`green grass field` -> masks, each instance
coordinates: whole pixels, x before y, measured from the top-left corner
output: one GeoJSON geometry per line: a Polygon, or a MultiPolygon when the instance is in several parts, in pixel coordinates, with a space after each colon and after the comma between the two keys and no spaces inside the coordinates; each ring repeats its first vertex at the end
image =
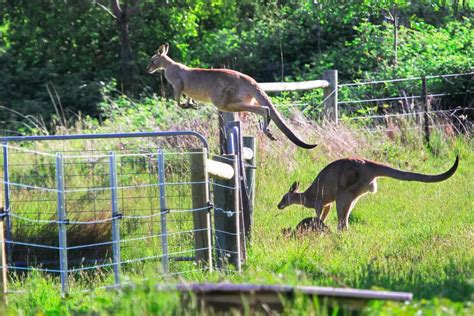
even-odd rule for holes
{"type": "MultiPolygon", "coordinates": [[[[414,301],[410,303],[373,302],[365,309],[364,314],[445,315],[474,314],[474,286],[474,152],[472,139],[466,136],[448,137],[440,132],[433,133],[431,150],[424,146],[420,135],[404,133],[390,137],[384,134],[369,134],[357,129],[345,128],[332,134],[315,133],[320,146],[310,151],[295,148],[289,143],[273,144],[266,138],[259,137],[256,204],[252,242],[248,250],[248,261],[241,274],[204,273],[198,272],[183,276],[187,282],[215,282],[224,281],[263,284],[315,285],[414,292],[414,301]],[[310,233],[292,238],[283,235],[281,230],[294,226],[303,218],[314,215],[314,210],[293,206],[280,210],[275,206],[294,181],[299,180],[303,189],[308,186],[323,167],[331,161],[350,155],[355,155],[380,161],[401,169],[433,174],[443,172],[451,167],[456,155],[460,156],[459,169],[453,177],[444,182],[431,184],[384,179],[378,179],[378,193],[364,196],[359,200],[350,218],[350,231],[341,233],[336,232],[336,211],[332,209],[328,218],[329,233],[310,233]],[[336,147],[339,140],[333,134],[344,138],[342,147],[336,147]]],[[[147,272],[144,276],[152,280],[118,292],[101,290],[81,294],[74,294],[65,299],[61,299],[56,283],[36,272],[14,284],[25,293],[9,295],[6,310],[9,314],[66,314],[70,313],[134,315],[155,314],[200,314],[193,302],[188,306],[181,305],[177,294],[156,292],[153,285],[165,281],[153,279],[153,272],[147,272]]],[[[320,312],[320,305],[310,300],[299,298],[287,304],[286,313],[303,315],[320,312]]],[[[182,279],[171,279],[164,282],[175,283],[182,279]]]]}

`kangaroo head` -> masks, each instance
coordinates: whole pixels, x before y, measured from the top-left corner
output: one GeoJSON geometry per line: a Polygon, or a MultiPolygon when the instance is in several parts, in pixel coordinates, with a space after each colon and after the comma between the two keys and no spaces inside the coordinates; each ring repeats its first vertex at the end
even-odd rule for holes
{"type": "Polygon", "coordinates": [[[289,190],[282,198],[278,205],[278,209],[283,209],[289,205],[297,203],[297,199],[299,202],[299,192],[297,192],[300,183],[295,181],[291,186],[289,190]]]}
{"type": "Polygon", "coordinates": [[[165,67],[169,62],[167,59],[167,54],[169,49],[169,45],[167,44],[163,44],[157,49],[156,54],[152,56],[149,63],[147,67],[147,72],[151,74],[157,71],[157,70],[164,69],[165,67]]]}

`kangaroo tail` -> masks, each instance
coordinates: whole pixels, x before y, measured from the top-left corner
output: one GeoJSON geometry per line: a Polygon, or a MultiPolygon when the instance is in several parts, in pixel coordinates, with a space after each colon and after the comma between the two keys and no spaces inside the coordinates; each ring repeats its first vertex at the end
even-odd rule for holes
{"type": "Polygon", "coordinates": [[[404,171],[396,169],[383,165],[379,165],[376,172],[377,176],[382,176],[389,177],[400,180],[408,181],[412,181],[427,182],[427,183],[444,181],[453,175],[457,169],[459,161],[459,157],[457,156],[455,161],[453,165],[449,170],[444,173],[436,175],[429,175],[411,172],[404,171]]]}
{"type": "Polygon", "coordinates": [[[257,92],[255,98],[260,105],[268,107],[270,113],[270,119],[274,121],[277,126],[284,134],[291,141],[296,145],[303,148],[307,149],[311,149],[317,146],[317,144],[309,144],[304,142],[297,136],[293,132],[284,121],[280,114],[272,103],[267,94],[259,87],[257,87],[257,92]]]}

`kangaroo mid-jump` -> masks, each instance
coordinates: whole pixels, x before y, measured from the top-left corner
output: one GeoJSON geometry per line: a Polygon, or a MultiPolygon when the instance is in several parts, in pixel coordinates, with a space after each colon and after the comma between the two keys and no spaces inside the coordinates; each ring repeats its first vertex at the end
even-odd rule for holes
{"type": "Polygon", "coordinates": [[[453,175],[458,167],[459,157],[457,157],[452,167],[444,173],[437,175],[428,175],[417,173],[398,170],[376,162],[364,159],[348,158],[335,161],[326,166],[318,175],[314,181],[306,191],[302,192],[297,192],[299,186],[299,182],[294,182],[287,193],[283,197],[278,206],[279,209],[283,209],[288,206],[294,204],[299,204],[309,208],[314,208],[316,212],[316,219],[322,227],[330,209],[332,203],[336,202],[338,221],[338,230],[348,229],[348,221],[350,214],[358,199],[363,195],[369,192],[375,193],[377,189],[376,179],[379,177],[388,177],[406,181],[437,182],[444,181],[453,175]]]}
{"type": "Polygon", "coordinates": [[[219,110],[227,112],[237,112],[246,111],[256,113],[262,115],[264,119],[262,130],[272,140],[276,139],[268,129],[268,125],[272,119],[277,126],[293,143],[303,148],[310,149],[317,146],[314,144],[308,144],[304,142],[295,135],[285,123],[268,96],[253,78],[236,71],[225,69],[210,69],[190,68],[182,64],[176,62],[167,56],[169,46],[166,44],[160,46],[155,55],[152,56],[147,69],[147,73],[153,73],[160,69],[164,69],[166,79],[170,82],[173,87],[175,98],[179,106],[183,108],[190,108],[189,99],[186,104],[180,104],[181,93],[197,101],[213,103],[219,110]]]}

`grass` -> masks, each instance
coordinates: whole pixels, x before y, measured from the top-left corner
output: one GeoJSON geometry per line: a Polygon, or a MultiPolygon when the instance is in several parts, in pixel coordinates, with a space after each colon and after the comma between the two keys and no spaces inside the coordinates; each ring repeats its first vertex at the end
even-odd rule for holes
{"type": "MultiPolygon", "coordinates": [[[[256,204],[252,242],[248,250],[248,260],[241,274],[206,273],[196,272],[178,278],[156,279],[152,268],[145,268],[146,272],[136,271],[129,277],[136,285],[117,292],[98,289],[85,293],[76,293],[63,300],[60,296],[56,280],[36,272],[15,281],[14,285],[25,293],[8,295],[8,314],[44,314],[151,315],[199,314],[195,300],[183,306],[177,293],[158,292],[153,285],[157,283],[171,283],[181,281],[204,282],[247,282],[263,284],[320,285],[414,292],[415,300],[409,304],[389,302],[372,302],[363,313],[369,315],[387,314],[466,315],[474,314],[474,227],[474,161],[473,140],[468,136],[447,137],[441,130],[433,132],[431,149],[423,146],[422,136],[405,129],[388,135],[384,132],[370,133],[350,126],[324,127],[301,125],[309,136],[317,139],[321,146],[311,151],[297,149],[285,140],[276,143],[259,136],[256,204]],[[359,200],[351,216],[349,232],[337,233],[335,209],[331,210],[327,223],[332,231],[324,234],[311,233],[293,238],[285,237],[281,230],[294,226],[302,219],[314,214],[313,210],[294,205],[280,212],[275,206],[294,181],[300,181],[302,187],[307,187],[323,167],[332,160],[349,155],[358,155],[386,163],[398,168],[426,173],[439,173],[449,169],[456,155],[461,156],[458,172],[445,182],[430,184],[383,179],[379,180],[378,193],[366,195],[359,200]],[[150,281],[141,282],[144,277],[150,281]]],[[[302,297],[286,303],[285,315],[299,315],[329,313],[316,302],[302,297]]],[[[95,279],[89,275],[75,281],[87,287],[95,279]]],[[[253,130],[255,126],[249,123],[246,130],[253,130]]]]}
{"type": "MultiPolygon", "coordinates": [[[[460,301],[472,299],[472,281],[474,238],[473,232],[474,210],[474,156],[469,143],[462,144],[454,140],[451,155],[424,159],[411,158],[409,169],[427,173],[439,173],[451,167],[456,152],[461,155],[460,167],[454,177],[442,183],[430,184],[383,179],[379,179],[379,192],[360,199],[351,216],[350,232],[342,234],[332,233],[321,235],[313,234],[292,240],[283,238],[280,232],[288,226],[295,226],[302,218],[313,215],[315,211],[295,205],[282,211],[276,210],[276,205],[293,181],[300,180],[303,187],[309,185],[322,167],[330,160],[326,157],[314,157],[313,153],[301,151],[293,168],[282,168],[276,160],[268,160],[268,165],[264,168],[273,171],[266,173],[259,169],[259,184],[257,193],[262,211],[256,213],[256,236],[252,249],[252,255],[255,261],[251,266],[264,262],[274,271],[286,276],[300,272],[308,283],[334,285],[338,284],[364,288],[377,287],[393,290],[414,292],[416,298],[429,298],[441,296],[460,301]]],[[[389,161],[403,155],[414,157],[430,156],[423,147],[410,151],[396,147],[391,150],[394,157],[387,157],[389,161]]],[[[336,214],[332,209],[327,223],[334,232],[336,228],[336,214]]]]}

